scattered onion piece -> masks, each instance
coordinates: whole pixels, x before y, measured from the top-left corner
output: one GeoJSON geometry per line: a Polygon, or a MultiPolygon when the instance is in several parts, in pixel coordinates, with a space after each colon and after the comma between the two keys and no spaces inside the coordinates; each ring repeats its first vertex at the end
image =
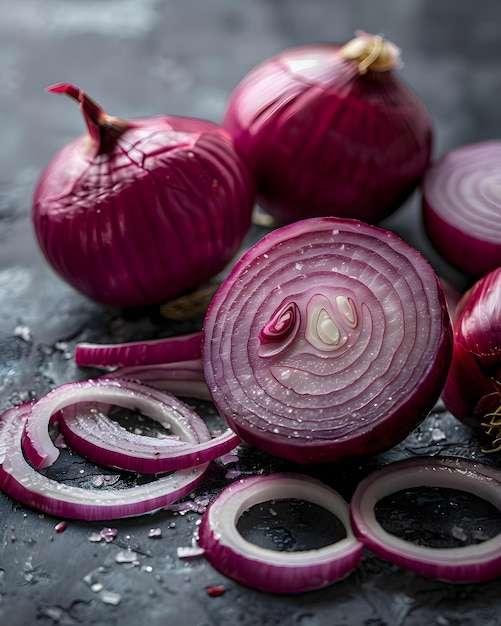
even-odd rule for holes
{"type": "Polygon", "coordinates": [[[124,518],[153,512],[170,504],[191,492],[204,478],[208,464],[179,471],[146,484],[125,489],[91,490],[71,486],[48,478],[34,469],[25,459],[22,448],[22,440],[26,421],[32,410],[34,404],[30,403],[6,410],[0,417],[0,488],[13,499],[48,514],[67,519],[80,519],[89,521],[124,518]]]}
{"type": "Polygon", "coordinates": [[[211,395],[206,382],[201,359],[153,365],[143,365],[123,367],[106,373],[105,378],[126,378],[136,380],[176,395],[202,400],[211,401],[211,395]]]}
{"type": "Polygon", "coordinates": [[[440,254],[450,263],[466,273],[477,276],[483,276],[501,265],[501,140],[490,140],[466,145],[449,150],[426,172],[423,182],[423,217],[425,229],[432,243],[440,254]]]}
{"type": "MultiPolygon", "coordinates": [[[[187,411],[186,415],[196,430],[198,442],[189,443],[183,440],[167,438],[158,438],[131,433],[102,412],[96,411],[89,413],[87,408],[79,404],[64,408],[59,419],[59,426],[68,445],[82,456],[98,463],[124,470],[151,474],[187,468],[206,463],[234,449],[240,442],[239,437],[228,428],[219,436],[212,438],[204,422],[196,413],[187,411]]],[[[175,414],[173,420],[168,416],[172,426],[176,427],[175,414]]]]}
{"type": "Polygon", "coordinates": [[[490,539],[478,544],[454,548],[435,548],[414,545],[386,531],[377,521],[374,509],[378,501],[387,496],[401,490],[417,487],[431,487],[452,488],[473,493],[489,502],[501,511],[501,472],[494,473],[492,469],[464,459],[432,458],[419,457],[395,462],[375,471],[359,483],[351,501],[351,519],[355,535],[373,553],[401,567],[430,578],[457,583],[480,582],[491,580],[501,575],[501,533],[490,539]]]}
{"type": "Polygon", "coordinates": [[[75,363],[80,366],[104,367],[108,368],[115,367],[147,365],[153,365],[197,359],[201,357],[202,332],[195,332],[189,334],[158,339],[112,344],[99,344],[84,342],[77,344],[75,350],[75,363]]]}
{"type": "Polygon", "coordinates": [[[267,592],[283,594],[294,594],[325,587],[346,576],[358,565],[363,546],[354,536],[350,527],[348,506],[338,493],[319,481],[308,476],[296,474],[279,473],[277,474],[251,476],[232,484],[224,490],[208,508],[202,519],[199,531],[199,543],[212,566],[225,575],[245,585],[267,592]],[[237,529],[238,520],[245,510],[257,504],[272,500],[289,498],[303,500],[317,504],[337,516],[344,526],[347,537],[333,544],[319,549],[293,552],[279,552],[258,546],[244,539],[237,529]]]}

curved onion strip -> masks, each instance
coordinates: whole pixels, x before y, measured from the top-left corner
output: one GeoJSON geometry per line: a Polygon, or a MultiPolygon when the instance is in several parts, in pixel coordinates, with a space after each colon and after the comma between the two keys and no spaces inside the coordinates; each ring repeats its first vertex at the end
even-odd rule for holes
{"type": "Polygon", "coordinates": [[[434,246],[443,257],[458,268],[472,275],[483,276],[501,265],[501,177],[499,165],[501,158],[501,140],[491,140],[461,146],[448,151],[426,172],[423,182],[423,216],[425,229],[434,246]]]}
{"type": "Polygon", "coordinates": [[[76,345],[75,352],[75,363],[80,366],[104,367],[108,368],[115,367],[146,365],[152,365],[193,360],[201,358],[201,347],[202,335],[200,331],[186,335],[118,344],[98,344],[83,342],[76,345]]]}
{"type": "Polygon", "coordinates": [[[71,486],[48,478],[36,471],[25,459],[22,449],[22,440],[25,423],[34,405],[30,404],[6,410],[0,418],[0,489],[12,498],[24,504],[49,514],[69,519],[96,520],[116,519],[150,513],[171,504],[194,489],[204,478],[208,464],[179,471],[146,484],[125,489],[91,490],[71,486]]]}
{"type": "MultiPolygon", "coordinates": [[[[129,380],[106,378],[100,378],[61,385],[55,388],[35,402],[29,414],[24,431],[23,444],[27,457],[37,469],[49,466],[57,459],[59,452],[49,436],[48,425],[52,416],[64,408],[80,402],[95,402],[99,404],[115,405],[145,412],[151,416],[156,414],[157,420],[161,423],[169,423],[173,426],[171,430],[174,435],[179,434],[183,440],[194,434],[201,435],[195,431],[197,427],[190,418],[193,413],[189,407],[179,400],[166,392],[129,380]]],[[[202,437],[208,433],[204,423],[200,420],[203,427],[202,437]]],[[[199,442],[201,438],[195,438],[194,442],[199,442]]]]}
{"type": "Polygon", "coordinates": [[[414,545],[387,532],[376,519],[374,508],[379,500],[400,490],[416,487],[433,487],[452,488],[473,493],[489,502],[501,511],[501,471],[496,473],[489,467],[462,459],[426,458],[422,457],[395,462],[374,472],[359,483],[351,501],[351,519],[354,532],[367,548],[377,555],[399,566],[416,572],[424,576],[449,582],[479,582],[493,579],[501,575],[501,533],[479,544],[455,548],[435,548],[414,545]]]}
{"type": "Polygon", "coordinates": [[[203,421],[196,413],[190,419],[194,418],[201,423],[197,430],[198,434],[201,426],[203,436],[199,436],[199,441],[190,443],[183,441],[145,436],[130,432],[101,412],[88,413],[87,407],[78,404],[64,408],[59,418],[59,427],[68,445],[81,455],[95,462],[125,470],[150,474],[187,468],[206,463],[232,450],[240,443],[240,439],[228,428],[219,436],[212,438],[203,421]]]}
{"type": "Polygon", "coordinates": [[[234,483],[225,489],[208,508],[203,517],[199,530],[199,543],[212,566],[227,576],[245,585],[272,593],[293,594],[324,587],[345,576],[358,565],[363,546],[354,536],[350,526],[348,505],[337,492],[313,478],[297,474],[279,473],[265,476],[251,476],[234,483]],[[258,546],[244,539],[235,526],[243,512],[254,505],[272,500],[289,498],[303,500],[317,504],[337,516],[344,526],[347,535],[344,539],[323,548],[293,552],[279,552],[258,546]]]}
{"type": "Polygon", "coordinates": [[[177,396],[181,396],[203,400],[211,401],[212,397],[206,383],[201,358],[187,361],[167,363],[155,365],[143,365],[124,367],[108,372],[104,376],[108,378],[126,378],[145,383],[159,389],[170,392],[177,396]]]}
{"type": "Polygon", "coordinates": [[[301,463],[331,462],[387,449],[408,435],[431,409],[438,398],[449,367],[452,348],[452,331],[444,295],[437,276],[423,256],[393,233],[357,221],[332,218],[306,220],[274,230],[254,245],[235,265],[211,303],[204,322],[203,361],[207,383],[220,414],[246,442],[265,451],[301,463]],[[289,330],[272,341],[269,331],[263,343],[263,332],[276,322],[277,313],[290,311],[293,302],[295,322],[287,327],[288,316],[279,322],[289,330]]]}

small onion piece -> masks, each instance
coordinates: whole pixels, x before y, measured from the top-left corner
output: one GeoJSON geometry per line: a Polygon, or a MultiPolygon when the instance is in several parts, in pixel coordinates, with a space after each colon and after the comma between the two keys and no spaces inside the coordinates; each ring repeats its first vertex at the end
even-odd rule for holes
{"type": "Polygon", "coordinates": [[[454,322],[454,346],[452,362],[442,394],[442,398],[447,408],[453,415],[479,432],[487,435],[492,449],[501,450],[501,266],[480,279],[463,295],[456,308],[456,316],[454,322]]]}
{"type": "Polygon", "coordinates": [[[462,271],[475,276],[483,276],[501,265],[501,140],[491,140],[461,146],[450,150],[428,169],[423,180],[423,217],[425,229],[432,243],[439,253],[450,263],[462,271]]]}
{"type": "Polygon", "coordinates": [[[353,220],[326,217],[305,220],[274,230],[252,247],[236,264],[211,303],[204,322],[203,361],[207,383],[220,414],[244,441],[273,455],[301,463],[332,462],[383,451],[404,438],[428,414],[439,397],[452,356],[452,331],[446,303],[438,278],[424,256],[391,232],[353,220]]]}
{"type": "Polygon", "coordinates": [[[199,543],[212,566],[225,575],[243,584],[266,592],[282,594],[295,594],[325,587],[346,576],[358,565],[363,547],[361,543],[355,539],[350,526],[348,505],[337,492],[317,480],[305,475],[289,473],[278,473],[266,475],[251,476],[230,485],[213,501],[204,514],[199,530],[199,543]],[[246,540],[237,529],[237,523],[241,515],[251,506],[276,499],[296,499],[314,503],[333,513],[342,523],[346,531],[346,538],[322,548],[295,552],[281,552],[260,547],[246,540]]]}
{"type": "Polygon", "coordinates": [[[6,410],[0,417],[0,489],[15,500],[45,513],[68,519],[79,519],[89,521],[124,518],[154,512],[174,502],[189,493],[199,485],[206,473],[208,464],[178,471],[145,484],[125,489],[89,490],[53,480],[36,471],[27,461],[23,453],[22,442],[26,422],[34,405],[30,403],[6,410]]]}
{"type": "MultiPolygon", "coordinates": [[[[186,413],[197,434],[196,440],[187,441],[182,438],[164,438],[152,437],[130,432],[118,424],[104,412],[95,410],[89,413],[88,406],[74,404],[61,410],[58,422],[61,431],[67,444],[82,456],[94,462],[129,471],[152,474],[188,468],[207,463],[232,450],[241,442],[238,436],[229,428],[219,435],[213,438],[201,418],[187,407],[186,413]]],[[[167,421],[167,427],[176,426],[176,420],[169,415],[167,421]]]]}
{"type": "Polygon", "coordinates": [[[203,285],[224,269],[238,251],[250,227],[255,194],[253,181],[228,132],[219,125],[209,121],[178,116],[157,116],[125,121],[106,114],[88,95],[70,83],[63,83],[47,88],[52,93],[66,94],[79,103],[88,132],[67,144],[52,158],[40,176],[34,191],[32,214],[33,228],[42,252],[52,268],[78,291],[95,300],[114,307],[134,307],[160,304],[203,285]]]}
{"type": "Polygon", "coordinates": [[[80,366],[103,367],[107,368],[146,365],[152,365],[198,359],[201,357],[202,332],[195,332],[190,334],[157,339],[129,342],[114,344],[99,344],[84,342],[77,344],[75,350],[75,363],[80,366]]]}
{"type": "Polygon", "coordinates": [[[110,378],[120,378],[136,380],[171,393],[175,395],[208,401],[212,401],[211,395],[205,380],[203,365],[200,358],[188,361],[166,363],[155,365],[145,365],[122,367],[106,373],[103,377],[110,378]]]}
{"type": "Polygon", "coordinates": [[[49,436],[48,428],[50,420],[62,409],[81,402],[114,405],[141,411],[151,415],[156,412],[158,421],[171,426],[172,433],[179,436],[183,439],[190,438],[193,442],[198,443],[209,437],[207,429],[202,421],[194,423],[192,410],[172,395],[137,382],[125,379],[101,378],[63,384],[53,389],[34,403],[27,418],[23,436],[23,446],[29,460],[38,469],[50,466],[59,457],[59,451],[49,436]]]}
{"type": "Polygon", "coordinates": [[[350,504],[352,526],[356,536],[371,552],[399,566],[427,577],[444,581],[460,583],[481,582],[495,579],[501,575],[501,533],[479,544],[455,548],[434,548],[412,544],[386,531],[377,520],[374,509],[379,500],[398,491],[418,487],[452,488],[471,493],[486,500],[501,511],[501,471],[494,474],[491,468],[482,469],[482,464],[461,459],[419,457],[395,462],[375,471],[358,484],[350,504]]]}
{"type": "Polygon", "coordinates": [[[399,48],[381,37],[358,32],[356,38],[343,46],[324,44],[308,45],[284,50],[253,68],[236,87],[230,97],[222,123],[234,137],[236,146],[248,164],[256,183],[259,204],[282,224],[309,217],[334,215],[376,223],[397,209],[415,189],[429,163],[432,140],[432,122],[424,104],[394,71],[401,65],[399,48]]]}

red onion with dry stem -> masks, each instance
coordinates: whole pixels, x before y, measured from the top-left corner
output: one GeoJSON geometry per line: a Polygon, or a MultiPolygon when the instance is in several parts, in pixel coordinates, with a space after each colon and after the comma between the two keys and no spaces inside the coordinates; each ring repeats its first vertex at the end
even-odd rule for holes
{"type": "Polygon", "coordinates": [[[89,133],[72,141],[55,155],[40,177],[34,193],[32,216],[36,237],[47,260],[60,276],[88,297],[112,306],[131,307],[156,304],[195,288],[212,278],[230,262],[248,232],[254,200],[254,187],[246,167],[235,151],[232,138],[222,127],[209,121],[171,116],[159,116],[128,121],[109,116],[82,91],[69,83],[50,86],[49,91],[68,95],[79,102],[89,133]]]}
{"type": "Polygon", "coordinates": [[[343,46],[322,44],[287,49],[252,69],[237,86],[230,97],[223,123],[233,136],[237,147],[250,167],[256,182],[259,204],[281,222],[290,222],[303,218],[332,215],[353,218],[372,223],[378,222],[401,206],[416,187],[429,163],[432,140],[432,123],[425,106],[413,91],[394,72],[400,65],[400,51],[395,45],[379,36],[357,33],[357,37],[343,46]]]}

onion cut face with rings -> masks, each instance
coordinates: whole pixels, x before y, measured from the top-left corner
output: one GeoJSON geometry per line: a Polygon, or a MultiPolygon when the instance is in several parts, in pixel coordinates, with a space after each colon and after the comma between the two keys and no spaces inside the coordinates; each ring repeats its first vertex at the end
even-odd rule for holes
{"type": "Polygon", "coordinates": [[[399,566],[427,577],[448,582],[463,583],[482,582],[495,579],[501,575],[501,534],[496,535],[480,543],[451,548],[436,548],[425,545],[415,545],[385,530],[376,517],[375,506],[384,497],[402,490],[425,487],[452,489],[470,493],[485,500],[501,511],[501,472],[485,465],[464,459],[419,457],[395,462],[372,473],[358,484],[350,504],[351,518],[354,534],[374,554],[399,566]]]}
{"type": "Polygon", "coordinates": [[[425,229],[431,242],[443,258],[460,270],[474,276],[480,277],[501,266],[501,140],[491,140],[461,146],[450,150],[428,169],[423,180],[423,218],[425,229]]]}
{"type": "Polygon", "coordinates": [[[363,546],[354,536],[350,525],[348,505],[337,492],[320,482],[308,476],[290,473],[251,476],[232,484],[225,489],[208,508],[203,517],[199,530],[199,543],[206,557],[215,569],[245,585],[270,593],[295,594],[325,587],[346,576],[359,564],[363,546]],[[255,505],[277,499],[298,499],[317,504],[335,515],[344,526],[347,535],[337,542],[318,549],[293,551],[276,551],[256,545],[243,537],[237,529],[238,520],[246,510],[255,505]]]}
{"type": "Polygon", "coordinates": [[[251,248],[236,264],[211,303],[204,322],[203,364],[207,383],[219,413],[244,441],[273,455],[301,463],[333,462],[379,452],[389,448],[407,436],[435,405],[445,380],[452,355],[452,330],[444,294],[436,274],[421,254],[391,232],[353,220],[325,217],[308,219],[274,230],[251,248]]]}

